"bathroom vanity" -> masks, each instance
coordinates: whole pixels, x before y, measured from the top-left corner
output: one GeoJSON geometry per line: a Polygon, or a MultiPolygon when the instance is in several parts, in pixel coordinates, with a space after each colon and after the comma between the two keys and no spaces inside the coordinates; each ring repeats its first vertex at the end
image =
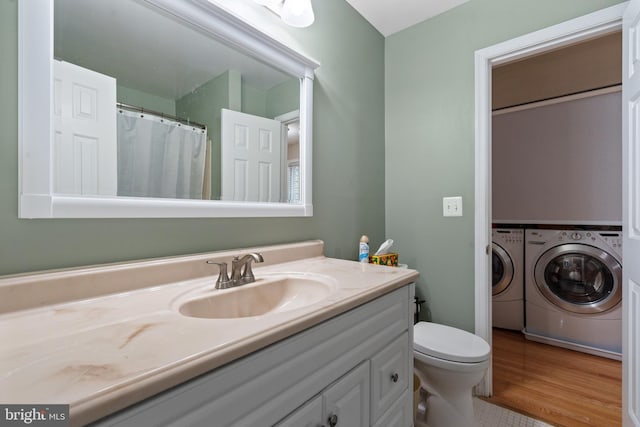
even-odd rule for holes
{"type": "Polygon", "coordinates": [[[129,426],[188,425],[201,426],[412,426],[413,404],[409,386],[412,375],[412,302],[417,271],[365,264],[324,257],[320,240],[293,244],[253,248],[0,278],[0,339],[7,344],[0,356],[0,401],[7,403],[69,403],[72,425],[129,426]],[[266,262],[254,265],[255,283],[220,291],[214,288],[218,269],[205,261],[229,262],[233,256],[260,251],[266,262]]]}

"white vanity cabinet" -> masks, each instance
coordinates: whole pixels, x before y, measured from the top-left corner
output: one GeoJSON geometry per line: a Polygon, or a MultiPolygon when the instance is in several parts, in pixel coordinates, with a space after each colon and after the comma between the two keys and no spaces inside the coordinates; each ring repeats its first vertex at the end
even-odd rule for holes
{"type": "Polygon", "coordinates": [[[409,284],[273,344],[96,422],[100,426],[138,426],[293,427],[361,427],[408,427],[412,425],[412,394],[409,389],[413,369],[411,345],[413,339],[412,304],[415,285],[409,284]]]}
{"type": "Polygon", "coordinates": [[[319,427],[324,426],[323,421],[326,415],[323,404],[323,398],[321,395],[314,398],[300,408],[296,410],[280,423],[278,423],[276,427],[319,427]]]}
{"type": "Polygon", "coordinates": [[[369,362],[366,361],[337,381],[318,396],[290,415],[284,420],[275,426],[280,427],[317,427],[321,426],[334,427],[338,426],[369,427],[369,413],[370,381],[369,362]]]}

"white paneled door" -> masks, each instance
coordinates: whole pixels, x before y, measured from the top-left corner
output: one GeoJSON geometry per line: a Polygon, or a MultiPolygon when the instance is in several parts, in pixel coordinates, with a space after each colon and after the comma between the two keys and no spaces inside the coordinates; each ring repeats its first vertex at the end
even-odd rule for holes
{"type": "Polygon", "coordinates": [[[116,80],[111,77],[89,70],[67,62],[55,60],[54,65],[54,191],[59,194],[86,195],[117,195],[117,147],[116,104],[116,80]]]}
{"type": "Polygon", "coordinates": [[[623,280],[623,426],[628,427],[634,426],[640,427],[640,0],[631,0],[625,12],[623,20],[623,148],[623,225],[624,229],[623,250],[624,261],[623,280]]]}
{"type": "Polygon", "coordinates": [[[282,124],[278,121],[236,111],[222,109],[221,120],[222,124],[221,135],[222,189],[221,196],[222,200],[237,201],[268,202],[281,202],[281,134],[282,124]]]}

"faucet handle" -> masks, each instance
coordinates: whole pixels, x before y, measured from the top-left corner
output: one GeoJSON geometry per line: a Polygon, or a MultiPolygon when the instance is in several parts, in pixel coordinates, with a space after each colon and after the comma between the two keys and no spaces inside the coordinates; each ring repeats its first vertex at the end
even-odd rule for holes
{"type": "Polygon", "coordinates": [[[227,271],[227,264],[224,262],[217,262],[209,260],[205,262],[208,264],[214,264],[220,266],[219,272],[218,279],[217,277],[215,288],[218,289],[225,289],[233,286],[233,282],[229,277],[227,271]]]}

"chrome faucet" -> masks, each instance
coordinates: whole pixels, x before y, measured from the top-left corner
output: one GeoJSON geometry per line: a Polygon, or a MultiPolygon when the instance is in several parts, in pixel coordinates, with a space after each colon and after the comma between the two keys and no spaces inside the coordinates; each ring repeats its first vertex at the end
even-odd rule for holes
{"type": "Polygon", "coordinates": [[[224,262],[206,261],[207,264],[214,264],[220,266],[219,274],[215,286],[216,289],[225,289],[250,283],[255,282],[255,277],[252,271],[251,264],[254,261],[260,263],[265,261],[260,253],[250,253],[241,257],[235,256],[232,261],[232,272],[230,278],[227,272],[227,264],[224,262]]]}
{"type": "Polygon", "coordinates": [[[260,253],[250,253],[240,257],[234,257],[232,261],[232,270],[231,279],[235,286],[255,282],[255,277],[252,271],[251,265],[252,261],[259,263],[265,261],[260,253]]]}

